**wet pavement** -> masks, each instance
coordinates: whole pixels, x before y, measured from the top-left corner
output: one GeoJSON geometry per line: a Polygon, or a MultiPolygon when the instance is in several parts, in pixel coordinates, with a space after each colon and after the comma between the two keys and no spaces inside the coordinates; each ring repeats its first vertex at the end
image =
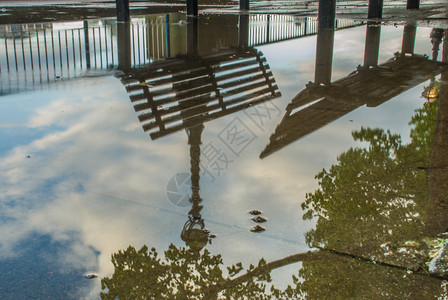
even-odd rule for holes
{"type": "Polygon", "coordinates": [[[448,45],[444,18],[438,18],[440,28],[429,22],[373,22],[363,19],[337,18],[336,29],[320,29],[315,15],[255,14],[218,14],[215,7],[192,20],[177,12],[133,17],[131,23],[118,23],[112,18],[0,25],[0,299],[124,299],[276,299],[446,299],[448,211],[447,196],[447,103],[448,45]]]}

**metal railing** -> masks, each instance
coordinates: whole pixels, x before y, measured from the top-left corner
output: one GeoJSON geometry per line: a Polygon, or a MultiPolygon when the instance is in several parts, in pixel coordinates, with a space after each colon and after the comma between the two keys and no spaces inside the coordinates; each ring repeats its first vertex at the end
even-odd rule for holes
{"type": "MultiPolygon", "coordinates": [[[[250,31],[249,36],[249,46],[256,46],[283,41],[317,34],[318,30],[318,19],[315,17],[301,17],[285,15],[251,15],[249,22],[250,31]]],[[[335,29],[341,29],[362,25],[363,23],[359,21],[347,20],[336,20],[335,29]]]]}
{"type": "MultiPolygon", "coordinates": [[[[116,69],[118,65],[118,44],[117,25],[114,19],[60,23],[31,24],[13,25],[0,25],[0,95],[31,89],[57,81],[79,77],[91,72],[109,74],[105,71],[116,69]]],[[[131,67],[137,68],[171,56],[175,54],[172,43],[180,35],[185,35],[187,26],[178,26],[186,23],[183,16],[176,16],[175,21],[167,14],[133,18],[130,25],[131,67]],[[179,24],[175,23],[180,18],[179,24]]],[[[310,35],[317,33],[317,18],[277,15],[249,15],[248,35],[249,46],[257,46],[310,35]]],[[[338,28],[352,27],[361,23],[351,21],[337,21],[338,28]]]]}

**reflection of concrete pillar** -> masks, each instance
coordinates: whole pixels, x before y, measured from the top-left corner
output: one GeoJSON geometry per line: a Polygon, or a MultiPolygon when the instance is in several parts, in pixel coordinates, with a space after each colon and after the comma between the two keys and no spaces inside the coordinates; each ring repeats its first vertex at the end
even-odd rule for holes
{"type": "Polygon", "coordinates": [[[431,36],[432,51],[432,60],[435,61],[437,60],[439,50],[439,46],[442,40],[443,36],[443,29],[439,29],[435,28],[431,31],[430,38],[431,36]]]}
{"type": "Polygon", "coordinates": [[[249,10],[249,0],[240,0],[240,10],[249,10]]]}
{"type": "Polygon", "coordinates": [[[129,0],[116,0],[117,22],[118,21],[129,21],[130,17],[129,6],[129,0]]]}
{"type": "Polygon", "coordinates": [[[84,21],[83,23],[84,29],[84,33],[85,51],[86,63],[87,69],[90,69],[91,67],[90,48],[89,34],[88,25],[88,21],[84,21]]]}
{"type": "Polygon", "coordinates": [[[117,25],[117,35],[118,57],[118,69],[122,70],[126,70],[131,68],[131,47],[130,26],[130,22],[118,22],[117,25]]]}
{"type": "Polygon", "coordinates": [[[314,75],[314,82],[318,84],[322,83],[327,84],[331,84],[331,70],[333,62],[334,29],[336,12],[336,0],[319,0],[319,18],[317,38],[316,55],[316,69],[314,75]]]}
{"type": "Polygon", "coordinates": [[[238,42],[239,46],[245,47],[249,46],[249,15],[247,14],[240,14],[239,17],[239,30],[238,32],[239,36],[239,40],[238,42]]]}
{"type": "Polygon", "coordinates": [[[198,16],[198,0],[187,0],[187,15],[190,16],[198,16]]]}
{"type": "Polygon", "coordinates": [[[405,8],[410,9],[419,9],[420,0],[408,0],[407,3],[407,7],[405,8]]]}
{"type": "Polygon", "coordinates": [[[373,22],[368,22],[366,33],[365,47],[364,60],[364,67],[378,66],[379,50],[380,42],[381,28],[379,23],[373,22]]]}
{"type": "Polygon", "coordinates": [[[382,18],[383,2],[383,0],[369,0],[368,14],[368,18],[382,18]]]}
{"type": "MultiPolygon", "coordinates": [[[[448,83],[448,72],[443,72],[441,76],[439,93],[438,108],[432,148],[430,159],[430,166],[428,176],[429,186],[429,190],[427,220],[425,230],[426,234],[432,236],[448,231],[448,83]]],[[[448,42],[444,38],[442,59],[444,62],[448,61],[448,42]]],[[[448,34],[448,30],[446,30],[444,35],[448,34]]]]}
{"type": "Polygon", "coordinates": [[[198,21],[196,17],[187,16],[187,54],[190,55],[194,55],[194,56],[198,54],[198,21]]]}
{"type": "Polygon", "coordinates": [[[412,54],[414,53],[414,49],[416,36],[416,26],[414,25],[406,25],[404,28],[402,46],[402,55],[408,54],[412,54]]]}
{"type": "Polygon", "coordinates": [[[321,29],[334,28],[335,22],[335,20],[336,0],[319,0],[318,19],[318,23],[319,29],[321,29]]]}
{"type": "Polygon", "coordinates": [[[331,84],[332,62],[334,42],[334,28],[332,29],[319,29],[317,37],[316,57],[315,74],[315,84],[331,84]]]}

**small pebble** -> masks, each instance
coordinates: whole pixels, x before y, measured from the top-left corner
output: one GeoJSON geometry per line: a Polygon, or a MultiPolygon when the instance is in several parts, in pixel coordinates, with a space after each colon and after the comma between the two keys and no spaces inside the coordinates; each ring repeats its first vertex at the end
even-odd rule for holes
{"type": "Polygon", "coordinates": [[[257,223],[263,223],[267,221],[268,220],[264,217],[260,216],[255,216],[257,217],[253,217],[252,220],[257,223]]]}
{"type": "Polygon", "coordinates": [[[250,230],[252,232],[262,232],[266,230],[265,228],[259,225],[257,225],[250,230]]]}
{"type": "Polygon", "coordinates": [[[253,215],[258,215],[262,214],[262,211],[257,209],[252,209],[254,210],[250,210],[249,213],[253,215]]]}

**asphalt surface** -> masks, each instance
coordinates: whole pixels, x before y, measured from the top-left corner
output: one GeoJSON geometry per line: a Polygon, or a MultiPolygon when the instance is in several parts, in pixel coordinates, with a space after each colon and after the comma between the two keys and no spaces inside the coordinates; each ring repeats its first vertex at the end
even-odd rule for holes
{"type": "MultiPolygon", "coordinates": [[[[51,0],[40,0],[36,1],[26,0],[19,0],[15,1],[1,1],[0,24],[12,24],[77,20],[83,20],[116,16],[115,7],[115,1],[95,0],[65,0],[61,1],[51,0]]],[[[420,10],[406,10],[406,1],[400,0],[390,0],[384,2],[383,17],[378,21],[395,24],[414,23],[419,26],[448,29],[448,1],[442,0],[420,1],[420,10]]],[[[275,1],[265,0],[250,1],[250,13],[256,13],[283,14],[303,16],[317,16],[318,10],[318,1],[311,1],[279,0],[275,1]]],[[[186,12],[185,0],[162,0],[153,2],[143,1],[130,1],[131,16],[177,12],[186,12]]],[[[368,1],[363,0],[338,1],[336,11],[337,18],[343,18],[355,20],[367,20],[368,1]]],[[[214,0],[210,1],[199,1],[199,13],[226,13],[237,14],[241,13],[237,0],[214,0]]]]}

